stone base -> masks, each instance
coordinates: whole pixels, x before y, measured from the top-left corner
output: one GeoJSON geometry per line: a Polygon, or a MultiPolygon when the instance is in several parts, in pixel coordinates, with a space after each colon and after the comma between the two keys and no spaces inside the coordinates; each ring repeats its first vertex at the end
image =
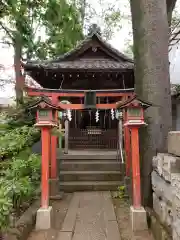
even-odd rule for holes
{"type": "Polygon", "coordinates": [[[52,220],[53,210],[51,206],[47,207],[49,208],[41,208],[37,211],[36,220],[36,230],[43,230],[50,229],[52,224],[52,220]]]}
{"type": "Polygon", "coordinates": [[[132,206],[130,207],[131,223],[132,227],[132,231],[143,231],[148,229],[147,221],[147,217],[145,209],[142,207],[138,209],[136,209],[132,206]]]}

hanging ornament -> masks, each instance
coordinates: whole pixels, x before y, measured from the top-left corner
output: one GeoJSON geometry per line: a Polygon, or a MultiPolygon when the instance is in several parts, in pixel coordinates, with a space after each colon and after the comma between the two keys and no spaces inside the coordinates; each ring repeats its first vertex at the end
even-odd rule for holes
{"type": "Polygon", "coordinates": [[[70,122],[72,119],[71,109],[70,111],[68,108],[67,113],[67,117],[70,122]]]}
{"type": "Polygon", "coordinates": [[[97,110],[95,115],[96,121],[97,123],[99,120],[99,111],[97,110]]]}
{"type": "Polygon", "coordinates": [[[115,117],[114,110],[115,109],[111,109],[111,118],[113,121],[115,117]]]}

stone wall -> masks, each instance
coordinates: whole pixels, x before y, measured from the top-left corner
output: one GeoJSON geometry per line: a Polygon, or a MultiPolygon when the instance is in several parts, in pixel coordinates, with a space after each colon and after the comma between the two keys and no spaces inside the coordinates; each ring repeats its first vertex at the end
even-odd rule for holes
{"type": "MultiPolygon", "coordinates": [[[[153,205],[154,211],[158,219],[167,231],[173,240],[180,240],[180,132],[170,132],[168,138],[168,153],[164,154],[165,153],[158,153],[153,159],[152,185],[153,191],[153,205]]],[[[163,239],[169,239],[168,237],[163,239]]]]}

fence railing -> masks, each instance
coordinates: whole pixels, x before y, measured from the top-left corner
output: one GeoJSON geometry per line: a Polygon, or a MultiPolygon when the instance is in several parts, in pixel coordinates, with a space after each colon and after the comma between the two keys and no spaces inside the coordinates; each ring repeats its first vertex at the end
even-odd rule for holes
{"type": "Polygon", "coordinates": [[[109,149],[116,150],[117,148],[117,146],[118,134],[116,129],[102,129],[94,128],[91,128],[87,129],[70,129],[69,132],[69,148],[72,149],[83,149],[87,148],[92,149],[109,149]]]}

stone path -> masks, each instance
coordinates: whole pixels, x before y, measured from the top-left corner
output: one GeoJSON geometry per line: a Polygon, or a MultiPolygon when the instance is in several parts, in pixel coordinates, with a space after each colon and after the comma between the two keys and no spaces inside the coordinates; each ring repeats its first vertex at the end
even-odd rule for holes
{"type": "Polygon", "coordinates": [[[115,214],[114,209],[111,198],[111,192],[84,192],[82,193],[75,193],[71,201],[70,205],[60,232],[57,238],[57,240],[90,240],[120,240],[121,238],[119,232],[115,214]]]}
{"type": "Polygon", "coordinates": [[[134,234],[131,229],[130,221],[129,216],[130,216],[129,211],[130,204],[127,200],[123,200],[111,198],[111,192],[77,192],[72,194],[64,194],[63,200],[54,200],[49,203],[54,208],[54,219],[53,223],[52,228],[47,231],[32,231],[28,239],[29,240],[154,240],[149,231],[142,232],[138,234],[134,234]]]}

